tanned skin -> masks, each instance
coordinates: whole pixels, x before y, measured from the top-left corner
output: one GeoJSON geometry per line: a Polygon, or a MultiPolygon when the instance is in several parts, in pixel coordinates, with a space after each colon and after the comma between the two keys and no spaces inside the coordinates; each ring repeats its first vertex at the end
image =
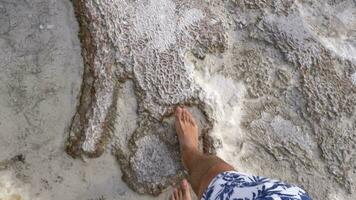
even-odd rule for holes
{"type": "MultiPolygon", "coordinates": [[[[198,197],[200,199],[207,188],[209,184],[215,176],[222,172],[234,170],[234,168],[216,156],[205,155],[199,150],[198,145],[198,127],[192,115],[186,108],[182,107],[177,107],[175,114],[175,124],[180,146],[181,157],[182,163],[185,168],[189,174],[189,181],[192,188],[195,193],[198,197]]],[[[171,196],[171,200],[191,200],[188,181],[184,179],[181,183],[179,187],[174,188],[174,190],[171,196]]]]}

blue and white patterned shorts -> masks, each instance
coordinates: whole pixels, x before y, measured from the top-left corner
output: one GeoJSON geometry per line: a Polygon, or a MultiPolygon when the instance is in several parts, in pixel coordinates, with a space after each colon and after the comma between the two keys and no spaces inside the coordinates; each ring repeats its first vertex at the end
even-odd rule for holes
{"type": "Polygon", "coordinates": [[[221,173],[214,178],[211,182],[206,190],[203,195],[202,200],[312,200],[305,191],[299,187],[290,185],[277,180],[273,180],[268,178],[250,175],[233,171],[230,171],[221,173]]]}

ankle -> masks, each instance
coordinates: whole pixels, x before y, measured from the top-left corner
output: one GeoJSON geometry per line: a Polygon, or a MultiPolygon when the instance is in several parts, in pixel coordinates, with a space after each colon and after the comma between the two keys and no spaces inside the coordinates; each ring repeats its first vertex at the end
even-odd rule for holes
{"type": "Polygon", "coordinates": [[[200,150],[198,150],[198,145],[196,145],[193,143],[183,143],[181,144],[180,145],[180,149],[182,153],[189,152],[187,153],[191,152],[195,152],[200,150]]]}
{"type": "Polygon", "coordinates": [[[200,153],[200,152],[197,147],[181,147],[180,151],[181,151],[182,158],[188,158],[192,157],[197,154],[200,153]]]}
{"type": "Polygon", "coordinates": [[[186,148],[181,150],[181,158],[183,165],[188,172],[192,165],[194,165],[194,163],[197,159],[201,153],[197,148],[186,148]]]}

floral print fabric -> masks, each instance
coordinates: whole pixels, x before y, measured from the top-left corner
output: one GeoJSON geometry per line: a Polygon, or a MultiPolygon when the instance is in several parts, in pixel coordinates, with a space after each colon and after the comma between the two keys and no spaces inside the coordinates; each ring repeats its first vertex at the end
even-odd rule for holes
{"type": "Polygon", "coordinates": [[[305,191],[297,186],[290,185],[280,181],[258,176],[255,176],[237,172],[235,171],[230,171],[221,173],[214,178],[211,182],[206,190],[203,195],[202,200],[312,200],[305,191]]]}

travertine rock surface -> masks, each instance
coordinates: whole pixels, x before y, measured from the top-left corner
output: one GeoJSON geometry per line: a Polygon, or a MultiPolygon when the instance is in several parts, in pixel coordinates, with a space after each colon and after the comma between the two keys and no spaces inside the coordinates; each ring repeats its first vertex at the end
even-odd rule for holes
{"type": "MultiPolygon", "coordinates": [[[[259,167],[257,163],[249,163],[255,167],[260,168],[266,165],[284,169],[285,174],[278,174],[280,178],[304,185],[317,198],[329,198],[329,186],[335,185],[348,194],[355,191],[355,120],[356,90],[352,80],[355,72],[355,1],[334,2],[296,1],[176,1],[169,0],[135,1],[118,0],[114,1],[84,1],[76,0],[74,4],[81,27],[81,38],[86,65],[81,100],[78,110],[73,122],[68,152],[74,156],[85,155],[100,156],[111,135],[115,135],[114,150],[118,156],[124,175],[124,180],[138,192],[156,194],[166,187],[179,170],[178,163],[178,152],[171,148],[177,145],[172,128],[164,119],[172,113],[173,107],[179,104],[197,105],[208,123],[207,133],[210,138],[210,147],[218,150],[223,158],[230,150],[236,155],[242,154],[245,140],[264,153],[253,156],[269,155],[269,159],[262,159],[259,167]],[[135,125],[128,126],[131,132],[116,133],[115,125],[111,125],[116,116],[110,112],[121,112],[115,105],[116,99],[123,95],[118,91],[126,82],[130,82],[135,97],[135,125]],[[228,92],[237,94],[226,101],[224,84],[230,84],[233,88],[228,92]],[[237,144],[230,144],[229,150],[225,150],[224,139],[238,137],[237,144]],[[229,135],[220,133],[230,126],[229,135]],[[221,81],[208,82],[217,75],[221,81]],[[321,181],[329,183],[324,186],[314,184],[321,181]],[[128,141],[119,143],[123,134],[128,141]],[[173,138],[164,142],[165,134],[173,138]],[[230,116],[225,112],[236,108],[240,110],[233,110],[230,116]],[[155,166],[157,162],[164,163],[164,167],[155,166]],[[92,91],[89,96],[86,91],[92,91]]],[[[275,173],[263,172],[270,176],[275,173]]],[[[240,162],[234,162],[238,168],[240,162]]],[[[123,123],[116,119],[117,124],[123,123]]]]}
{"type": "MultiPolygon", "coordinates": [[[[117,156],[124,174],[124,179],[137,191],[141,193],[159,194],[161,190],[172,183],[168,181],[176,176],[181,168],[179,161],[179,154],[172,120],[166,121],[176,105],[188,105],[197,107],[201,117],[205,119],[204,129],[201,134],[203,138],[208,138],[206,134],[212,123],[212,117],[208,112],[209,108],[204,101],[204,91],[194,81],[192,74],[186,66],[185,53],[193,51],[203,55],[208,54],[218,54],[223,52],[227,45],[223,21],[209,7],[208,3],[201,1],[151,1],[73,1],[81,27],[81,36],[85,66],[81,98],[77,113],[73,119],[67,152],[74,157],[83,154],[92,157],[100,156],[108,143],[121,139],[120,132],[115,140],[109,139],[115,132],[115,121],[116,109],[115,102],[120,95],[120,91],[127,81],[132,82],[137,104],[137,126],[133,132],[121,134],[129,134],[128,141],[125,145],[113,144],[113,150],[117,156]]],[[[207,145],[206,151],[213,151],[213,145],[207,145]]]]}
{"type": "Polygon", "coordinates": [[[0,0],[0,199],[152,199],[152,195],[160,199],[167,199],[170,185],[176,183],[185,174],[179,161],[179,150],[174,128],[173,108],[178,105],[186,105],[199,122],[201,147],[204,152],[218,155],[236,167],[239,171],[281,179],[304,187],[314,199],[352,200],[356,197],[356,2],[352,0],[329,1],[295,0],[192,0],[44,0],[22,1],[0,0]]]}

